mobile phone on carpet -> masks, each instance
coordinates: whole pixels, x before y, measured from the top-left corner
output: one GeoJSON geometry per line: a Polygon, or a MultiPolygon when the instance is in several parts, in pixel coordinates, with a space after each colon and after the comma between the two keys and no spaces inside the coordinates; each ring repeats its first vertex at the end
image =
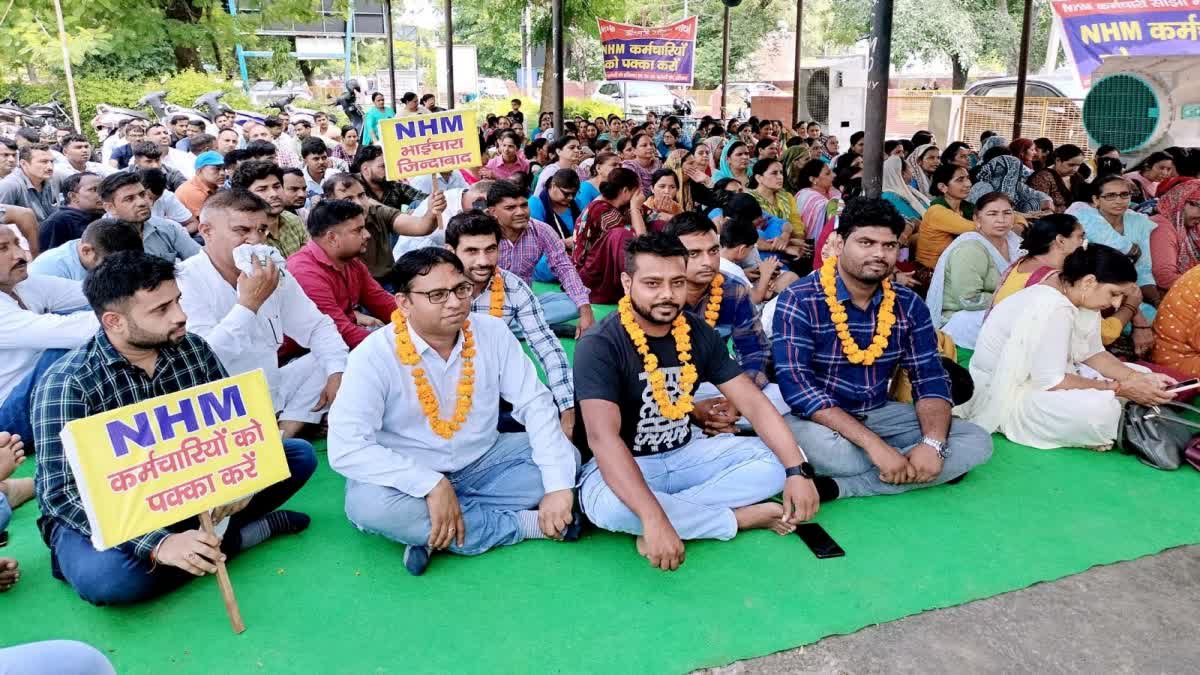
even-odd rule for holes
{"type": "Polygon", "coordinates": [[[1200,378],[1191,378],[1193,379],[1184,380],[1176,383],[1166,390],[1169,393],[1178,393],[1199,387],[1200,387],[1200,378]]]}
{"type": "Polygon", "coordinates": [[[796,533],[804,542],[818,559],[832,558],[845,556],[845,552],[818,523],[803,523],[797,526],[796,533]]]}

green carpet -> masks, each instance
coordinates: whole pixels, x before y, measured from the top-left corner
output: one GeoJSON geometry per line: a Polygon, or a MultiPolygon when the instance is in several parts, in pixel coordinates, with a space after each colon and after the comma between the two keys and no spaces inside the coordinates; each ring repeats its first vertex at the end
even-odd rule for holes
{"type": "Polygon", "coordinates": [[[579,543],[529,542],[474,558],[436,557],[424,578],[412,578],[402,569],[400,546],[355,531],[342,514],[342,480],[324,465],[291,505],[312,514],[313,526],[302,535],[269,542],[234,561],[230,569],[249,631],[239,637],[230,633],[213,578],[200,579],[162,599],[135,608],[94,608],[49,574],[47,552],[35,533],[36,506],[19,509],[10,528],[12,543],[0,553],[20,559],[24,576],[15,589],[0,598],[5,618],[0,645],[55,638],[84,639],[105,651],[121,673],[616,672],[672,673],[762,655],[935,608],[955,605],[1200,540],[1200,525],[1181,507],[1194,502],[1199,477],[1189,469],[1158,473],[1125,456],[1074,451],[1035,452],[998,439],[994,460],[959,484],[892,497],[849,500],[826,505],[817,518],[848,552],[845,558],[818,561],[797,538],[753,531],[730,542],[689,543],[686,565],[674,574],[653,570],[636,554],[631,538],[592,531],[579,543]]]}

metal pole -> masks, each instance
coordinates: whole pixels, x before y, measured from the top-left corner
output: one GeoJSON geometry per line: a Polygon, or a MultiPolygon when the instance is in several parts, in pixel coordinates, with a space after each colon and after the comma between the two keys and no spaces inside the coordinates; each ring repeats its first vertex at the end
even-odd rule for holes
{"type": "Polygon", "coordinates": [[[352,39],[354,15],[354,8],[355,4],[354,0],[349,0],[348,5],[345,31],[344,64],[344,82],[347,87],[352,77],[352,69],[351,65],[353,56],[352,51],[352,39]]]}
{"type": "Polygon", "coordinates": [[[391,0],[384,0],[385,24],[387,44],[391,105],[393,110],[397,109],[395,66],[394,39],[394,28],[393,24],[391,0]]]}
{"type": "Polygon", "coordinates": [[[456,101],[454,83],[453,46],[454,46],[453,33],[452,4],[452,0],[445,0],[445,22],[446,60],[448,109],[454,109],[456,101]]]}
{"type": "Polygon", "coordinates": [[[524,17],[525,42],[524,55],[526,65],[525,86],[526,97],[532,98],[535,84],[535,70],[533,64],[533,54],[531,20],[531,12],[528,3],[525,8],[524,17]]]}
{"type": "Polygon", "coordinates": [[[1017,78],[1017,87],[1014,107],[1013,140],[1020,137],[1022,132],[1022,119],[1024,114],[1028,60],[1032,29],[1033,0],[1025,0],[1019,55],[1017,78]]]}
{"type": "Polygon", "coordinates": [[[67,82],[74,128],[77,133],[81,131],[81,125],[74,83],[67,37],[61,4],[61,0],[54,0],[54,4],[64,64],[64,70],[67,82]]]}
{"type": "Polygon", "coordinates": [[[563,22],[563,0],[552,0],[552,29],[553,57],[555,69],[552,93],[553,120],[556,139],[562,137],[563,131],[564,79],[565,80],[563,22]]]}
{"type": "Polygon", "coordinates": [[[887,107],[894,0],[876,0],[873,15],[869,53],[869,68],[866,101],[863,178],[863,190],[866,197],[877,198],[881,196],[882,180],[883,146],[886,131],[887,107]]]}
{"type": "Polygon", "coordinates": [[[801,66],[802,40],[803,0],[797,0],[796,9],[795,45],[794,58],[794,71],[792,105],[792,127],[799,120],[800,110],[801,66]]]}
{"type": "Polygon", "coordinates": [[[730,9],[728,6],[724,6],[723,30],[722,53],[720,106],[720,116],[723,122],[726,120],[729,56],[730,9]]]}

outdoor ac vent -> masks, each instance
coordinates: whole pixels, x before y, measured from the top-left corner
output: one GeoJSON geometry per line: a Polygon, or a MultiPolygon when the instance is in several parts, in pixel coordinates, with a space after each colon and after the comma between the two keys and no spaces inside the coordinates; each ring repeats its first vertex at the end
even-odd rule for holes
{"type": "Polygon", "coordinates": [[[1200,145],[1200,59],[1189,57],[1114,56],[1107,58],[1092,75],[1092,86],[1083,104],[1083,124],[1093,148],[1107,144],[1115,147],[1123,154],[1144,155],[1162,148],[1174,146],[1190,147],[1200,145]]]}
{"type": "Polygon", "coordinates": [[[815,68],[802,70],[802,91],[804,95],[804,103],[808,112],[807,118],[819,122],[823,128],[829,128],[830,73],[829,68],[815,68]]]}

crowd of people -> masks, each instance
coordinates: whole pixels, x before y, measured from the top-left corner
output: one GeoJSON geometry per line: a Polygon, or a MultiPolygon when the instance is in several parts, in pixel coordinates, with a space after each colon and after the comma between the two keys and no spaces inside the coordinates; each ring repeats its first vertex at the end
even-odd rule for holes
{"type": "MultiPolygon", "coordinates": [[[[0,144],[0,532],[14,509],[35,498],[53,573],[92,604],[130,604],[162,593],[263,541],[305,530],[309,517],[283,507],[318,468],[311,440],[328,434],[328,465],[346,479],[345,513],[359,530],[404,544],[404,567],[416,576],[444,552],[471,555],[529,539],[577,540],[584,523],[635,536],[637,551],[660,570],[683,565],[687,539],[725,539],[758,527],[786,535],[830,500],[901,492],[958,481],[991,458],[993,431],[1035,448],[1112,448],[1123,402],[1164,403],[1175,380],[1200,375],[1200,270],[1200,153],[1178,148],[1151,154],[1128,171],[1115,151],[983,135],[979,149],[959,141],[940,147],[928,131],[884,144],[882,197],[863,195],[864,133],[854,133],[845,150],[815,122],[684,120],[673,117],[565,119],[558,134],[547,112],[528,130],[517,99],[507,115],[486,117],[479,129],[482,165],[395,182],[387,180],[378,124],[396,115],[376,93],[362,129],[338,127],[328,115],[236,125],[224,114],[215,138],[185,120],[124,124],[94,152],[86,136],[65,133],[53,147],[24,136],[0,144]],[[229,523],[219,539],[191,519],[97,553],[59,434],[70,421],[260,367],[266,373],[291,478],[213,514],[229,523]],[[10,478],[16,466],[32,456],[36,479],[10,478]],[[956,346],[975,350],[968,370],[955,363],[956,346]],[[572,364],[559,338],[578,339],[572,364]],[[534,282],[554,282],[560,290],[534,292],[534,282]],[[617,306],[599,319],[595,305],[617,306]]],[[[434,98],[409,92],[400,116],[438,110],[434,98]]],[[[19,579],[17,561],[0,557],[0,591],[19,579]]]]}

